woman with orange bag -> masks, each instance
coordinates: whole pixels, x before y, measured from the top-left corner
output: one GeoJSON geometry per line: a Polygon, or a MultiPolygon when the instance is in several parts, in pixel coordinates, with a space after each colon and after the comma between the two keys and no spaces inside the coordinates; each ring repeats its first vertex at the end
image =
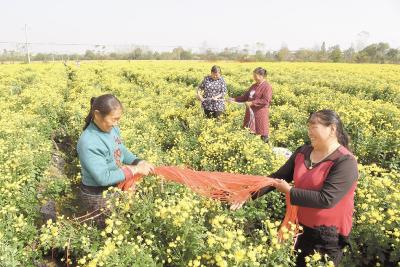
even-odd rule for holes
{"type": "MultiPolygon", "coordinates": [[[[358,176],[357,161],[348,148],[349,144],[349,138],[337,113],[331,110],[322,110],[311,114],[308,120],[308,134],[312,145],[305,145],[297,149],[283,166],[276,172],[269,177],[276,178],[275,186],[268,186],[253,194],[253,200],[275,189],[290,196],[291,204],[298,206],[297,218],[299,223],[303,228],[303,233],[299,235],[294,248],[299,251],[296,262],[296,266],[306,266],[305,257],[311,255],[316,251],[323,255],[327,254],[337,267],[340,262],[343,254],[342,249],[348,244],[348,240],[352,227],[352,221],[354,205],[354,197],[358,176]],[[289,185],[293,180],[294,186],[289,185]]],[[[233,205],[233,209],[239,208],[243,203],[233,205]]]]}
{"type": "MultiPolygon", "coordinates": [[[[108,94],[91,98],[89,115],[86,118],[86,123],[77,145],[77,149],[80,162],[82,169],[82,181],[80,187],[80,196],[82,204],[86,207],[87,212],[101,211],[99,210],[105,206],[105,200],[102,196],[103,191],[107,190],[111,186],[115,186],[120,183],[127,180],[132,179],[135,174],[147,175],[154,171],[154,166],[146,161],[140,159],[126,148],[123,143],[120,134],[118,123],[122,115],[122,104],[114,95],[108,94]]],[[[96,221],[101,225],[103,224],[103,217],[98,216],[96,221]]]]}

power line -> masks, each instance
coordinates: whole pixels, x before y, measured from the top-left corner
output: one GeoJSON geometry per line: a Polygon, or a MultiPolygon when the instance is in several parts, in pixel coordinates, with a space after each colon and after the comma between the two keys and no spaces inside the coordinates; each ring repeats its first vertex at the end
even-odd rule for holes
{"type": "Polygon", "coordinates": [[[25,44],[27,56],[28,61],[28,65],[30,62],[30,58],[29,47],[28,43],[27,30],[27,24],[25,24],[25,44]]]}
{"type": "Polygon", "coordinates": [[[90,43],[68,43],[46,42],[32,42],[4,41],[0,41],[0,44],[4,44],[25,45],[30,45],[57,46],[83,46],[102,47],[119,46],[121,47],[126,46],[149,47],[170,48],[185,47],[191,49],[195,48],[219,50],[220,48],[213,47],[195,46],[170,45],[158,45],[160,44],[154,45],[145,45],[130,43],[120,44],[90,43]]]}

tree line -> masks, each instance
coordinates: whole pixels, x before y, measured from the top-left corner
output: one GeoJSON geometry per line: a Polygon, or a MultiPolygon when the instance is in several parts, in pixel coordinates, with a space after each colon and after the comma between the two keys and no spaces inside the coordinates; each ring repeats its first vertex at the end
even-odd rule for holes
{"type": "MultiPolygon", "coordinates": [[[[178,46],[170,51],[162,52],[154,51],[145,48],[137,47],[127,52],[107,52],[100,50],[88,50],[83,54],[65,54],[43,53],[37,53],[31,56],[31,61],[40,61],[47,62],[51,61],[88,60],[211,60],[228,60],[248,62],[255,61],[276,61],[321,62],[371,63],[389,63],[396,64],[400,63],[400,49],[391,48],[388,43],[373,43],[360,50],[356,51],[353,47],[343,50],[337,45],[327,48],[324,42],[319,49],[300,49],[293,51],[289,50],[287,46],[275,51],[265,51],[261,50],[251,51],[247,48],[226,48],[221,51],[216,52],[211,49],[205,49],[201,52],[193,52],[178,46]]],[[[4,49],[0,54],[0,62],[16,62],[27,61],[26,53],[4,49]]]]}

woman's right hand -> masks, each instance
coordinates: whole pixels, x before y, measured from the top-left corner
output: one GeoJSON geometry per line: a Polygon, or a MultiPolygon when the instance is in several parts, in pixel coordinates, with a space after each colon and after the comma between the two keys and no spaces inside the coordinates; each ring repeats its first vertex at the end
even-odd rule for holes
{"type": "Polygon", "coordinates": [[[205,101],[204,100],[204,98],[199,94],[197,94],[197,99],[201,102],[205,101]]]}

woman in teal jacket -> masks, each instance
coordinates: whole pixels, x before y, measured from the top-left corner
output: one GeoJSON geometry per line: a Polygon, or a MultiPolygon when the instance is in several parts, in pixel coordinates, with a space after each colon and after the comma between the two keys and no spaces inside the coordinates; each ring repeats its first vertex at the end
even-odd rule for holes
{"type": "MultiPolygon", "coordinates": [[[[104,206],[105,200],[102,196],[103,191],[111,186],[115,186],[119,183],[127,179],[132,178],[134,174],[138,174],[147,175],[154,171],[154,166],[146,161],[140,159],[126,148],[123,143],[120,134],[118,123],[122,115],[123,110],[121,102],[113,95],[109,94],[91,98],[91,107],[82,133],[78,141],[77,148],[79,159],[82,169],[82,181],[80,187],[80,192],[82,204],[86,207],[87,212],[94,212],[93,215],[99,212],[104,206]]],[[[98,216],[96,221],[101,225],[104,223],[104,217],[98,216]]]]}

